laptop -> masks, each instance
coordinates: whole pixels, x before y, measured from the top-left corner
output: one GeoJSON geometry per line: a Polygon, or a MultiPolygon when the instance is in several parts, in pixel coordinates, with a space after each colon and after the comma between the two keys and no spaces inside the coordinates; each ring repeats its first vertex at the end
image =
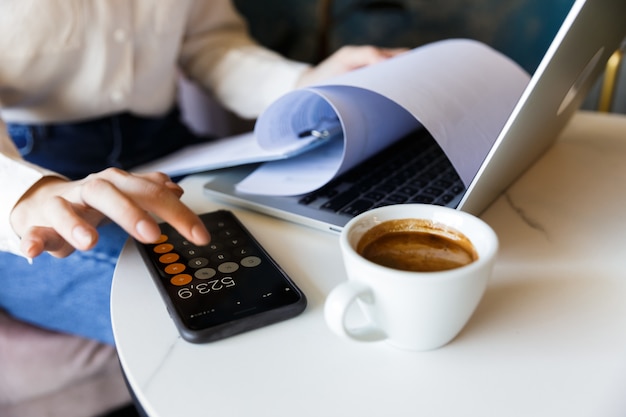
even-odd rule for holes
{"type": "Polygon", "coordinates": [[[256,169],[257,165],[247,165],[215,171],[212,179],[203,186],[205,194],[222,201],[323,230],[339,232],[351,218],[363,211],[386,204],[424,203],[445,205],[477,215],[483,211],[515,180],[552,145],[602,72],[609,57],[620,45],[626,35],[626,2],[622,0],[576,0],[518,102],[472,181],[465,187],[443,153],[429,133],[423,129],[415,132],[312,193],[295,196],[276,196],[256,195],[238,192],[234,186],[256,169]],[[426,170],[416,170],[426,164],[426,170]],[[418,163],[411,158],[421,158],[418,163]]]}

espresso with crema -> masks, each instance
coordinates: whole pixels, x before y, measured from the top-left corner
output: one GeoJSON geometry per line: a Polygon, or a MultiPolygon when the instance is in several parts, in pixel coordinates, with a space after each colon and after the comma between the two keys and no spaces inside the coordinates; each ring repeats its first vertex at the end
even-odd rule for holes
{"type": "Polygon", "coordinates": [[[380,265],[401,270],[425,272],[443,271],[461,267],[471,263],[478,259],[478,255],[474,247],[468,238],[458,231],[442,226],[427,220],[417,219],[400,219],[386,221],[371,228],[362,236],[357,245],[356,251],[365,258],[380,265]]]}

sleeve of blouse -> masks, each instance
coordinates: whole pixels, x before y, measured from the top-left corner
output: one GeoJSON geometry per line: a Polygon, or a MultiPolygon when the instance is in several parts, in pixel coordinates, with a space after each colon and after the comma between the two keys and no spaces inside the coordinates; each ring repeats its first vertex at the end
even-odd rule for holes
{"type": "Polygon", "coordinates": [[[0,251],[10,252],[21,255],[19,248],[19,238],[14,231],[10,223],[10,216],[12,209],[26,191],[44,176],[53,175],[59,175],[50,171],[24,161],[8,135],[4,122],[0,118],[0,187],[2,197],[0,200],[0,251]]]}
{"type": "Polygon", "coordinates": [[[212,92],[223,105],[244,117],[254,118],[276,99],[293,88],[301,74],[309,65],[287,59],[276,53],[257,44],[248,34],[246,23],[233,7],[230,0],[214,0],[210,2],[196,0],[190,14],[186,33],[181,50],[180,61],[181,68],[187,76],[203,85],[212,92]]]}

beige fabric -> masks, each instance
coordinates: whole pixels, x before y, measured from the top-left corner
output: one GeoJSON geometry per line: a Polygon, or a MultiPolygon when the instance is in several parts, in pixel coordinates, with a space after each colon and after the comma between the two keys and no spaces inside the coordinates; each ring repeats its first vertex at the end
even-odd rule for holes
{"type": "Polygon", "coordinates": [[[47,331],[16,320],[0,311],[0,417],[37,417],[41,416],[86,417],[99,415],[131,401],[123,379],[116,353],[113,347],[78,337],[47,331]]]}

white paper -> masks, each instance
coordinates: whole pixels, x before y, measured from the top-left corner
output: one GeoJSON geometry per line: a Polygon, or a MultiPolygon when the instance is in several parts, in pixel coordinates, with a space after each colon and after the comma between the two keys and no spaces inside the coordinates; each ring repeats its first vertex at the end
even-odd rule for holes
{"type": "Polygon", "coordinates": [[[341,125],[344,135],[342,152],[317,152],[317,156],[325,154],[326,162],[306,165],[302,162],[310,155],[305,154],[292,161],[280,161],[265,163],[237,186],[239,192],[280,195],[302,194],[320,187],[336,175],[364,160],[378,150],[397,140],[420,124],[429,131],[445,152],[466,185],[472,180],[529,81],[531,77],[507,57],[479,42],[467,40],[447,40],[420,47],[382,63],[347,73],[323,84],[289,93],[273,104],[257,121],[254,132],[260,141],[274,141],[281,143],[295,140],[302,131],[318,128],[319,120],[330,123],[334,120],[341,125]]]}
{"type": "Polygon", "coordinates": [[[158,171],[166,173],[171,176],[176,176],[223,167],[230,160],[234,158],[238,161],[242,159],[247,160],[247,159],[254,160],[269,152],[260,147],[252,132],[245,134],[188,146],[163,158],[161,158],[133,169],[134,172],[147,172],[158,171]]]}
{"type": "Polygon", "coordinates": [[[331,138],[324,138],[308,137],[286,143],[261,143],[255,136],[253,132],[213,140],[202,143],[187,146],[169,155],[146,164],[134,168],[132,172],[149,172],[158,171],[163,172],[173,177],[245,164],[278,160],[288,158],[307,151],[321,145],[331,138]]]}
{"type": "MultiPolygon", "coordinates": [[[[367,90],[343,86],[322,86],[285,97],[276,110],[280,112],[296,109],[290,99],[294,98],[301,102],[305,109],[314,108],[322,103],[332,103],[336,113],[341,115],[341,127],[344,134],[329,144],[291,159],[264,164],[252,174],[237,185],[237,189],[244,192],[271,195],[291,195],[300,194],[317,189],[341,173],[385,148],[389,143],[388,138],[400,138],[419,127],[417,120],[395,103],[367,90]],[[356,107],[353,102],[368,103],[368,107],[356,107]],[[299,100],[303,97],[309,97],[306,101],[299,100]]],[[[273,123],[271,117],[258,122],[255,131],[258,137],[278,137],[281,126],[277,123],[273,123]],[[263,122],[269,122],[266,127],[263,122]]],[[[301,130],[301,125],[296,125],[295,130],[301,130]]]]}

